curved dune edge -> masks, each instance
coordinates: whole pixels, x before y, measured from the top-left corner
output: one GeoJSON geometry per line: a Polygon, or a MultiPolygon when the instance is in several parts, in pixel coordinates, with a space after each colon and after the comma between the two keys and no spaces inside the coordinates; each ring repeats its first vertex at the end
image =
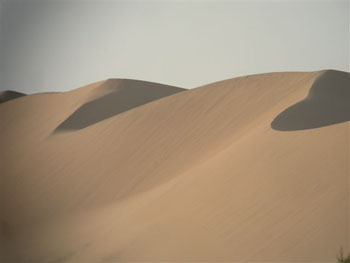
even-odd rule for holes
{"type": "MultiPolygon", "coordinates": [[[[349,127],[347,121],[315,129],[280,132],[271,128],[271,123],[282,111],[306,98],[314,82],[326,72],[306,73],[274,73],[242,77],[223,81],[164,97],[128,110],[72,132],[51,136],[54,129],[84,104],[110,94],[111,90],[103,88],[103,82],[90,85],[70,92],[53,94],[39,94],[1,105],[0,118],[7,128],[1,130],[1,143],[8,152],[0,161],[3,168],[2,182],[6,187],[2,197],[2,237],[7,259],[15,261],[57,262],[176,261],[261,261],[309,261],[333,262],[341,245],[347,251],[350,245],[349,216],[350,205],[349,198],[348,141],[349,127]]],[[[334,71],[335,77],[344,73],[334,71]]]]}
{"type": "Polygon", "coordinates": [[[184,89],[166,85],[142,81],[115,79],[110,79],[100,84],[99,89],[108,90],[108,93],[93,100],[85,103],[81,106],[65,120],[55,129],[55,132],[66,131],[71,131],[83,129],[95,124],[96,123],[112,117],[134,108],[161,98],[183,91],[184,89]]]}
{"type": "Polygon", "coordinates": [[[275,118],[271,124],[271,128],[282,131],[291,131],[318,128],[343,122],[350,120],[350,105],[349,101],[350,97],[350,73],[334,71],[326,71],[315,80],[308,93],[307,97],[286,109],[275,118]]]}

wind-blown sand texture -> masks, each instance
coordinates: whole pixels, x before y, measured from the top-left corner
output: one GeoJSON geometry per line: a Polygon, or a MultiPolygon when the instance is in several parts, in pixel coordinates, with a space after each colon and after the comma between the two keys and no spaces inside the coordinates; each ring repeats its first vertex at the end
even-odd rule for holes
{"type": "Polygon", "coordinates": [[[271,73],[230,79],[189,90],[142,81],[114,79],[92,84],[69,92],[28,95],[0,104],[1,229],[0,252],[5,262],[199,262],[272,262],[335,262],[339,247],[350,250],[350,197],[349,152],[350,88],[349,73],[334,71],[321,71],[308,73],[271,73]]]}

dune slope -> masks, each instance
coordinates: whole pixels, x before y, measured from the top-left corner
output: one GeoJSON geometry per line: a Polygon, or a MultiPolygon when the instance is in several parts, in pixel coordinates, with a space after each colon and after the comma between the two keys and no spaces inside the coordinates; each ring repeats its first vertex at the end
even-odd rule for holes
{"type": "Polygon", "coordinates": [[[159,84],[126,80],[112,80],[96,83],[70,92],[32,95],[0,105],[0,135],[1,151],[1,235],[3,255],[7,260],[33,262],[115,262],[138,261],[158,262],[171,261],[261,261],[309,261],[334,262],[336,254],[341,246],[347,251],[350,247],[349,114],[349,73],[334,71],[322,71],[307,73],[274,73],[242,77],[214,83],[191,90],[184,90],[159,84]]]}

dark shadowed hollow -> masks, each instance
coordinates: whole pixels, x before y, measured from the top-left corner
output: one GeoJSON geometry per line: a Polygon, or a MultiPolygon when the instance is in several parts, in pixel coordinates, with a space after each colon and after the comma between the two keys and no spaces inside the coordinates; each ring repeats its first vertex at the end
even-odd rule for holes
{"type": "Polygon", "coordinates": [[[62,131],[77,130],[83,129],[94,124],[124,112],[131,109],[161,98],[186,90],[180,88],[149,82],[125,79],[121,80],[111,79],[102,84],[100,88],[106,88],[114,90],[105,96],[104,96],[84,104],[79,108],[55,129],[54,133],[62,131]]]}
{"type": "Polygon", "coordinates": [[[312,86],[306,98],[299,102],[291,106],[282,112],[272,121],[271,126],[273,129],[281,131],[291,131],[311,129],[336,124],[350,120],[350,74],[346,72],[332,71],[327,71],[316,80],[312,86]]]}

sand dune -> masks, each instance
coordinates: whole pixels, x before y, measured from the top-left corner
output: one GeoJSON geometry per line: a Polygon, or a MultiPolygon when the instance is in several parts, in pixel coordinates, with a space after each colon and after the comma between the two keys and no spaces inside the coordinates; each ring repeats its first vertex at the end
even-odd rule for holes
{"type": "Polygon", "coordinates": [[[70,92],[32,95],[0,105],[1,183],[1,247],[4,260],[15,262],[160,262],[168,261],[185,262],[201,261],[210,262],[226,261],[233,262],[334,262],[339,248],[350,250],[349,116],[349,73],[335,71],[322,71],[307,73],[272,73],[235,78],[188,90],[153,83],[128,80],[111,80],[95,83],[70,92]]]}
{"type": "Polygon", "coordinates": [[[115,79],[110,79],[101,84],[100,89],[109,90],[108,94],[86,103],[80,107],[69,117],[57,127],[55,131],[73,130],[82,129],[108,118],[112,117],[123,112],[157,99],[171,95],[184,90],[180,88],[153,83],[140,81],[135,81],[115,79]],[[146,84],[148,88],[144,88],[146,84]]]}
{"type": "Polygon", "coordinates": [[[277,116],[272,123],[271,127],[277,130],[282,130],[286,131],[291,130],[299,130],[317,128],[350,120],[350,105],[349,100],[350,96],[349,79],[349,74],[345,72],[328,71],[318,78],[310,89],[307,97],[301,101],[291,106],[277,116]]]}
{"type": "Polygon", "coordinates": [[[3,103],[10,100],[24,96],[25,96],[25,94],[18,92],[6,90],[7,91],[4,91],[0,92],[0,103],[3,103]]]}

